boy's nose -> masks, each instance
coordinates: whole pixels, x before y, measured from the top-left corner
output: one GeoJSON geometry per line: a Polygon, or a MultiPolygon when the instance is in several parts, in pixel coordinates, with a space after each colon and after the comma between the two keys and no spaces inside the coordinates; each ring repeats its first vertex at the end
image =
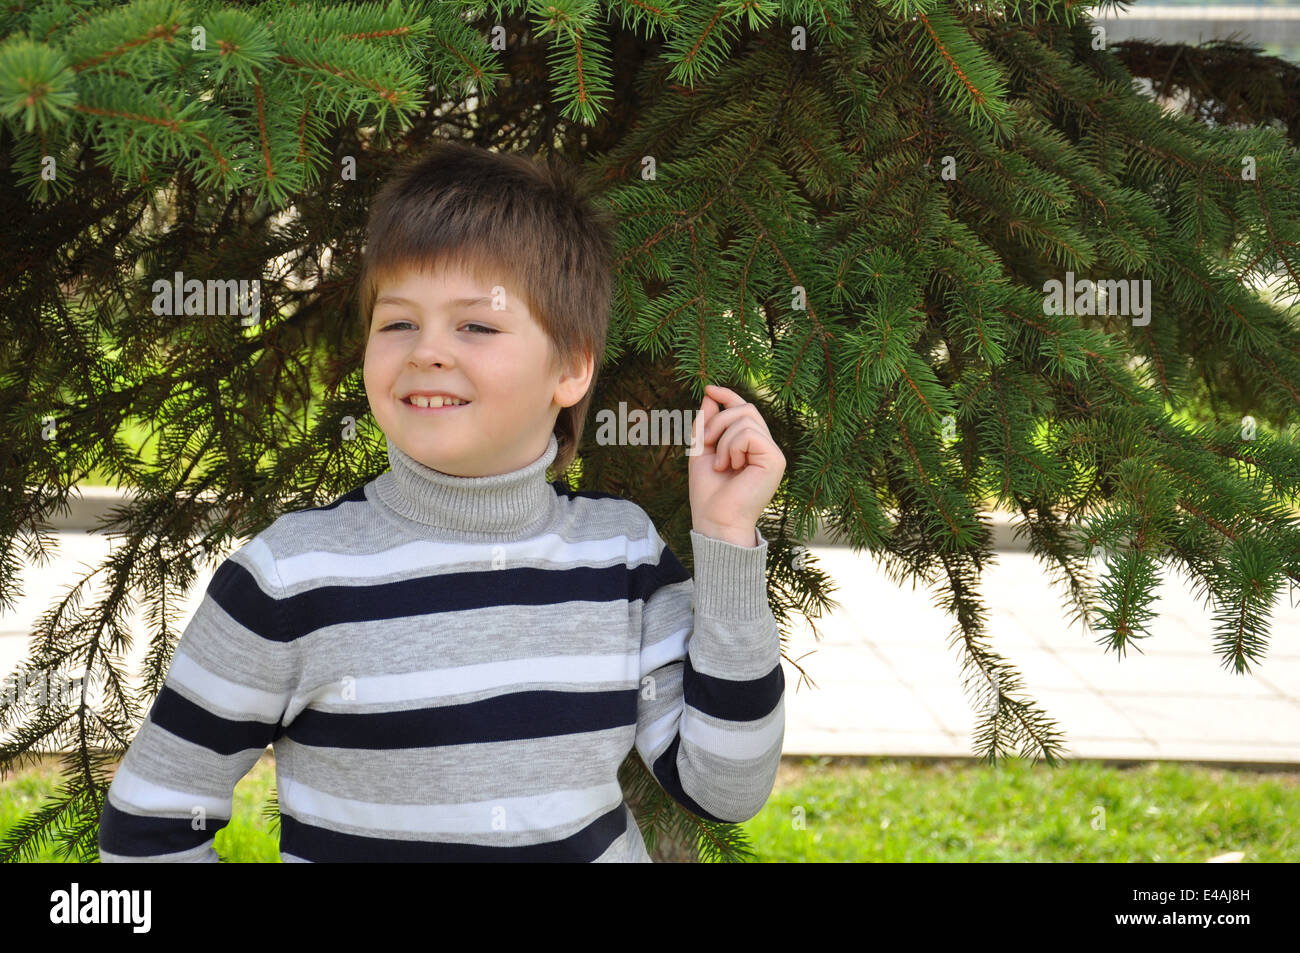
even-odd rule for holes
{"type": "Polygon", "coordinates": [[[433,366],[445,366],[450,363],[454,363],[452,340],[443,329],[427,328],[422,331],[411,352],[412,361],[433,366]]]}

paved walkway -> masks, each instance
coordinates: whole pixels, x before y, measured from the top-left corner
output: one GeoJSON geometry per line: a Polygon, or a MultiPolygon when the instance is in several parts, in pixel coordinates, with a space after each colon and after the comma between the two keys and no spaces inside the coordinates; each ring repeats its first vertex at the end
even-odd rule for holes
{"type": "MultiPolygon", "coordinates": [[[[1046,579],[1036,556],[1020,551],[1001,551],[983,576],[982,592],[987,609],[988,645],[1018,668],[1025,690],[1065,736],[1067,758],[1155,759],[1272,764],[1300,762],[1300,591],[1289,598],[1285,591],[1275,605],[1266,658],[1248,675],[1227,671],[1214,650],[1212,613],[1203,608],[1184,579],[1166,577],[1159,589],[1149,637],[1122,659],[1070,624],[1061,591],[1046,579]]],[[[843,607],[816,623],[820,642],[802,625],[785,649],[818,685],[796,685],[798,674],[787,662],[787,753],[968,756],[978,715],[962,688],[960,649],[950,647],[951,617],[935,607],[933,594],[922,587],[898,587],[877,568],[874,560],[845,548],[811,547],[812,554],[841,589],[832,595],[843,607]]],[[[1105,566],[1097,559],[1093,577],[1100,578],[1105,566]]]]}
{"type": "MultiPolygon", "coordinates": [[[[1300,591],[1282,594],[1275,605],[1266,659],[1249,675],[1226,671],[1214,651],[1211,614],[1193,597],[1193,586],[1176,576],[1162,582],[1149,639],[1121,660],[1070,623],[1061,591],[1048,581],[1037,558],[1014,547],[1005,528],[998,534],[1004,547],[983,578],[990,647],[1017,667],[1026,690],[1064,734],[1066,757],[1108,759],[1162,759],[1249,764],[1300,764],[1300,591]]],[[[971,757],[977,714],[961,686],[961,657],[949,644],[952,620],[935,606],[934,594],[923,587],[898,587],[881,572],[872,557],[814,540],[809,553],[839,588],[830,595],[842,606],[816,623],[820,641],[805,624],[796,627],[784,650],[817,686],[812,685],[786,660],[787,718],[784,754],[971,757]]],[[[76,527],[92,525],[76,510],[56,534],[60,554],[44,567],[29,567],[23,579],[24,596],[14,612],[0,614],[0,675],[8,675],[24,656],[32,623],[76,580],[101,563],[113,541],[76,527]]],[[[203,571],[179,617],[188,622],[213,572],[203,571]]],[[[147,651],[146,630],[138,614],[132,630],[138,634],[128,663],[136,667],[147,651]]]]}

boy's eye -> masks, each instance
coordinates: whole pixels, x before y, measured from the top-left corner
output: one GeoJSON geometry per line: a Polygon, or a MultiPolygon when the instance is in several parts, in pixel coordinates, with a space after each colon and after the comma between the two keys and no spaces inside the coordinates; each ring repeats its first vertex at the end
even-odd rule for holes
{"type": "MultiPolygon", "coordinates": [[[[384,327],[381,331],[387,331],[402,327],[414,327],[414,325],[406,321],[398,321],[384,327]]],[[[500,333],[497,330],[480,325],[474,324],[468,324],[466,328],[478,328],[482,332],[490,334],[500,333]]]]}

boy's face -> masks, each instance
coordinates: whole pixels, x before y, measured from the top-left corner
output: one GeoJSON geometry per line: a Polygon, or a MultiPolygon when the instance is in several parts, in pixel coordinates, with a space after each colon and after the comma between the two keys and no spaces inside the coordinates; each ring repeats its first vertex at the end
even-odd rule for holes
{"type": "Polygon", "coordinates": [[[543,455],[560,408],[576,404],[587,390],[593,372],[590,356],[581,375],[575,376],[572,369],[550,370],[551,342],[527,309],[526,302],[502,279],[503,293],[494,297],[492,286],[482,286],[461,270],[442,268],[431,274],[405,269],[380,285],[364,356],[364,380],[370,408],[380,428],[393,443],[415,460],[446,474],[466,477],[495,475],[524,467],[543,455]],[[470,401],[464,406],[425,410],[402,401],[413,391],[442,392],[470,401]]]}

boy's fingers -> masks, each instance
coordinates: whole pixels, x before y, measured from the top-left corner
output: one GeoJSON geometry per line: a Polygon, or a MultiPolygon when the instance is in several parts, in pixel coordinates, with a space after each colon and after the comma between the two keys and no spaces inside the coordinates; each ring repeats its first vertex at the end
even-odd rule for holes
{"type": "Polygon", "coordinates": [[[741,449],[737,460],[738,442],[747,428],[742,423],[728,428],[718,441],[715,453],[714,470],[742,469],[744,465],[744,453],[741,449]]]}
{"type": "Polygon", "coordinates": [[[722,430],[742,420],[751,421],[770,437],[770,430],[758,409],[754,404],[746,402],[709,415],[702,423],[704,438],[707,444],[717,439],[722,430]],[[720,419],[715,421],[715,417],[720,419]]]}
{"type": "Polygon", "coordinates": [[[697,434],[700,440],[704,441],[704,432],[710,420],[720,412],[716,403],[709,397],[705,395],[697,412],[692,426],[693,440],[697,434]]]}
{"type": "Polygon", "coordinates": [[[706,393],[710,391],[714,392],[718,397],[723,398],[728,406],[745,403],[744,398],[739,394],[733,390],[718,385],[708,384],[706,387],[706,393]]]}
{"type": "Polygon", "coordinates": [[[724,436],[719,439],[716,452],[718,458],[714,463],[722,462],[720,469],[730,468],[739,470],[745,467],[751,454],[763,454],[775,447],[769,435],[755,428],[747,419],[741,423],[729,428],[724,436]]]}
{"type": "Polygon", "coordinates": [[[724,405],[725,409],[736,409],[740,407],[748,407],[754,411],[755,419],[765,424],[755,405],[747,401],[738,393],[730,389],[711,384],[706,386],[706,396],[710,390],[716,393],[712,394],[718,402],[724,405]]]}

